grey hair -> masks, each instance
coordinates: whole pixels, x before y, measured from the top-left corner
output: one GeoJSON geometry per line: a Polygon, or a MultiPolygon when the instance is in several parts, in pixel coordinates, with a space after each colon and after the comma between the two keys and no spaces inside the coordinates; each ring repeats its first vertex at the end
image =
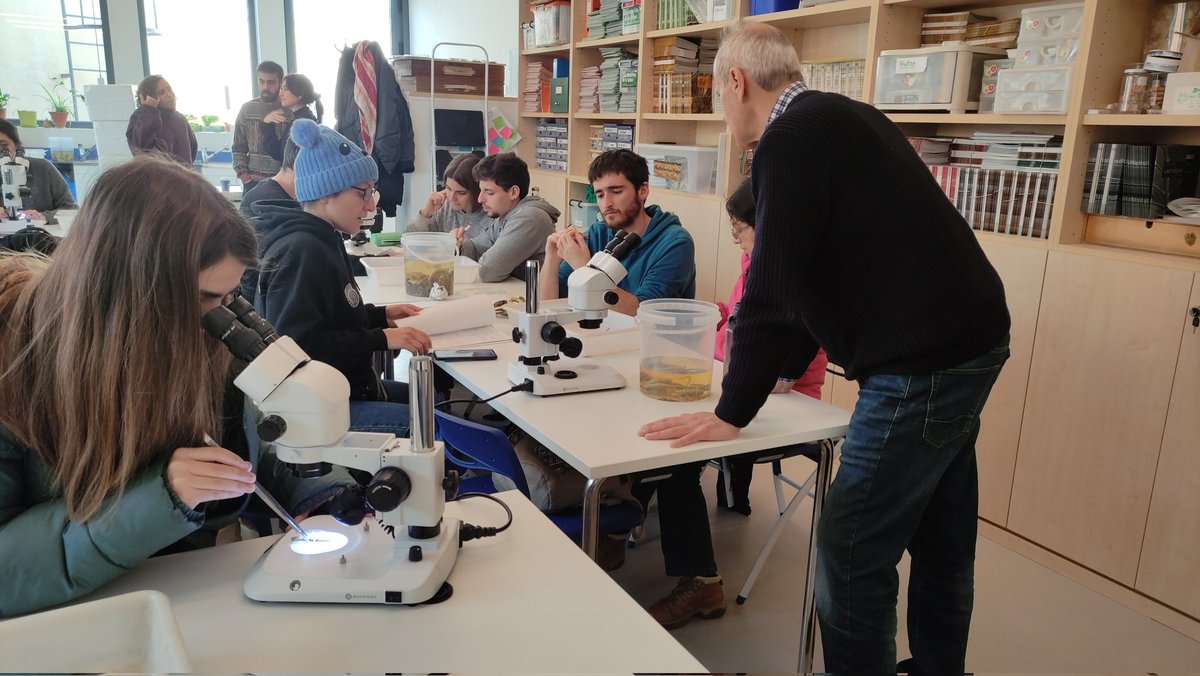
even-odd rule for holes
{"type": "Polygon", "coordinates": [[[739,22],[725,30],[715,61],[714,72],[722,86],[728,83],[728,71],[734,67],[744,70],[757,86],[767,91],[773,91],[792,82],[802,80],[800,60],[794,48],[781,31],[766,24],[739,22]]]}

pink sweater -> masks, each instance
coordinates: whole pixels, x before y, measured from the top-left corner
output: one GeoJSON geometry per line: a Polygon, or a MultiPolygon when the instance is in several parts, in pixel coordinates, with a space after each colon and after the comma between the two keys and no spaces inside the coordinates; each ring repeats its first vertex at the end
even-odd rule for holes
{"type": "MultiPolygon", "coordinates": [[[[749,254],[743,253],[741,259],[742,273],[738,278],[733,287],[727,304],[717,303],[722,317],[717,326],[715,349],[715,358],[723,361],[725,342],[725,328],[729,315],[743,296],[750,259],[749,254]]],[[[818,350],[817,354],[804,373],[795,383],[793,390],[820,400],[828,359],[824,350],[818,350]]]]}

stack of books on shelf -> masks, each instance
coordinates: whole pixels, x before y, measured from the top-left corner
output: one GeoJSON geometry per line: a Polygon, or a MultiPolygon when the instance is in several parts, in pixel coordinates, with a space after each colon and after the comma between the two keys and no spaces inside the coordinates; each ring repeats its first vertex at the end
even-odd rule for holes
{"type": "Polygon", "coordinates": [[[599,0],[599,9],[587,14],[587,37],[592,40],[615,36],[622,34],[622,0],[599,0]]]}
{"type": "Polygon", "coordinates": [[[626,89],[626,83],[632,78],[634,93],[628,97],[632,99],[623,107],[636,108],[636,55],[619,47],[603,48],[599,50],[603,58],[600,68],[601,75],[599,87],[600,111],[606,113],[622,113],[622,96],[626,89]],[[631,61],[633,65],[632,76],[629,73],[631,61]]]}
{"type": "Polygon", "coordinates": [[[971,227],[978,230],[1043,239],[1047,238],[1061,152],[1061,137],[1037,134],[976,132],[971,138],[910,138],[910,142],[929,167],[933,177],[971,227]]]}
{"type": "Polygon", "coordinates": [[[618,107],[618,113],[635,113],[637,100],[638,67],[639,61],[635,55],[628,55],[619,61],[619,89],[620,97],[618,107]]]}
{"type": "Polygon", "coordinates": [[[653,44],[655,89],[652,104],[654,112],[682,114],[711,112],[712,62],[705,63],[708,73],[703,75],[700,63],[701,45],[679,37],[663,37],[655,39],[653,44]]]}
{"type": "Polygon", "coordinates": [[[1180,145],[1146,145],[1107,143],[1091,144],[1085,178],[1082,202],[1083,211],[1093,214],[1116,215],[1155,220],[1164,216],[1169,202],[1179,198],[1196,196],[1200,177],[1200,147],[1180,145]]]}
{"type": "Polygon", "coordinates": [[[522,112],[550,112],[550,82],[552,74],[544,62],[530,60],[527,64],[522,99],[522,112]]]}
{"type": "Polygon", "coordinates": [[[642,0],[622,0],[621,5],[622,29],[620,34],[627,35],[632,35],[641,32],[641,8],[642,0]]]}
{"type": "Polygon", "coordinates": [[[865,59],[802,63],[800,68],[808,88],[842,95],[857,101],[861,101],[865,76],[865,59]]]}
{"type": "Polygon", "coordinates": [[[565,120],[542,120],[536,126],[536,138],[535,147],[536,153],[535,168],[550,171],[565,173],[567,169],[567,124],[565,120]]]}
{"type": "Polygon", "coordinates": [[[661,29],[671,29],[699,23],[695,14],[689,6],[688,0],[657,0],[657,19],[656,28],[661,29]]]}
{"type": "Polygon", "coordinates": [[[593,159],[602,152],[615,149],[624,149],[633,150],[634,144],[634,124],[609,123],[605,124],[590,125],[590,154],[593,159]]]}
{"type": "Polygon", "coordinates": [[[599,90],[602,74],[599,66],[584,67],[580,74],[580,94],[578,112],[583,113],[600,113],[600,103],[599,90]]]}

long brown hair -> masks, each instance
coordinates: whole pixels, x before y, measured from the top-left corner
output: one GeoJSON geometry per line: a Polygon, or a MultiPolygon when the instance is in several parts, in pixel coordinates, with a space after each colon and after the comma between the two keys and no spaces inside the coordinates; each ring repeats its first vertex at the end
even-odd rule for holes
{"type": "Polygon", "coordinates": [[[179,447],[199,445],[205,433],[220,434],[221,406],[230,360],[224,348],[201,330],[199,273],[231,255],[248,266],[255,263],[256,243],[253,231],[232,205],[199,175],[168,160],[144,155],[99,176],[70,232],[51,260],[19,255],[0,261],[0,423],[20,442],[34,450],[50,467],[72,520],[84,521],[98,514],[107,496],[119,495],[137,474],[179,447]]]}

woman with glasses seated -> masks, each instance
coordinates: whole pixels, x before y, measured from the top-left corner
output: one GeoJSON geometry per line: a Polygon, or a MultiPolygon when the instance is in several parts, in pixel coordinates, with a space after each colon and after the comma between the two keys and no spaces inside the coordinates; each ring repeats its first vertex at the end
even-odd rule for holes
{"type": "Polygon", "coordinates": [[[351,387],[351,426],[357,430],[407,435],[408,410],[396,402],[407,401],[406,386],[380,379],[371,361],[375,351],[407,349],[415,354],[426,354],[432,346],[429,336],[414,328],[396,328],[393,321],[420,312],[413,304],[378,307],[364,302],[351,271],[351,262],[344,248],[343,234],[357,234],[363,219],[375,216],[378,169],[374,160],[343,136],[310,120],[296,120],[290,135],[299,148],[294,167],[296,198],[302,209],[263,205],[256,220],[261,262],[255,302],[256,311],[275,326],[280,333],[291,337],[314,359],[328,363],[344,373],[351,387]]]}
{"type": "MultiPolygon", "coordinates": [[[[756,208],[751,179],[746,179],[727,200],[726,209],[731,221],[731,233],[733,240],[743,251],[741,258],[741,272],[732,290],[727,304],[718,303],[721,319],[717,328],[715,348],[715,358],[723,362],[725,347],[725,329],[730,317],[736,313],[737,307],[744,293],[751,255],[755,245],[755,220],[756,208]]],[[[730,469],[731,475],[732,505],[727,500],[723,473],[718,473],[716,489],[718,504],[722,507],[748,516],[752,512],[748,496],[756,454],[751,453],[728,458],[726,464],[730,469]]],[[[819,351],[802,376],[798,380],[779,379],[773,390],[775,394],[794,391],[820,400],[828,359],[823,350],[819,351]]]]}

